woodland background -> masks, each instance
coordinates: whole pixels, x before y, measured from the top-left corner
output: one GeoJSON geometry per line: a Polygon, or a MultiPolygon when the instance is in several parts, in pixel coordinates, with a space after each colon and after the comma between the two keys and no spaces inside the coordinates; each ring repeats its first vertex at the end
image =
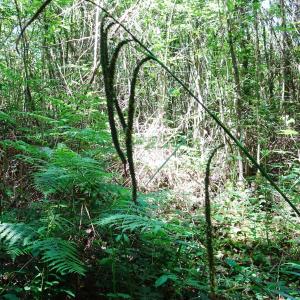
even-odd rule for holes
{"type": "MultiPolygon", "coordinates": [[[[101,65],[101,21],[104,15],[102,10],[89,1],[77,0],[53,0],[20,36],[21,29],[43,4],[41,0],[0,0],[0,286],[0,299],[265,299],[300,299],[299,217],[200,105],[196,103],[174,79],[154,61],[147,62],[139,72],[135,93],[135,112],[133,126],[133,156],[138,187],[138,202],[134,204],[131,197],[131,181],[113,147],[107,113],[107,97],[101,65]],[[210,189],[213,253],[207,242],[208,225],[204,207],[205,187],[210,189]],[[213,150],[220,144],[226,145],[216,153],[211,163],[209,186],[204,184],[208,159],[213,150]]],[[[223,122],[242,143],[296,207],[300,206],[300,136],[300,2],[287,0],[195,0],[109,1],[95,0],[96,4],[103,6],[136,36],[193,91],[200,101],[223,122]]],[[[123,47],[116,65],[115,82],[116,97],[126,120],[133,70],[146,53],[140,46],[130,43],[123,47]]],[[[109,29],[109,54],[119,42],[130,37],[117,23],[109,29]]],[[[121,124],[117,121],[118,136],[123,150],[126,145],[121,124]]]]}

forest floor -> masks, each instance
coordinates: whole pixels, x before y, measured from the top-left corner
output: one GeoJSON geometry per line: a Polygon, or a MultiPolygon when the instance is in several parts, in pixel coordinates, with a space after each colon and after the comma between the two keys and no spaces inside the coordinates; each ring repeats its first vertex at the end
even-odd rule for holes
{"type": "Polygon", "coordinates": [[[1,248],[0,294],[3,299],[135,299],[237,299],[299,299],[299,229],[297,219],[263,180],[257,176],[243,186],[237,186],[222,154],[218,155],[212,167],[210,187],[214,233],[213,239],[216,277],[215,295],[211,295],[206,245],[206,230],[204,208],[204,180],[207,155],[183,142],[174,143],[167,137],[158,139],[149,128],[135,138],[141,142],[135,147],[136,170],[140,191],[138,205],[131,203],[130,184],[126,179],[111,147],[109,133],[105,127],[76,126],[77,120],[56,120],[41,114],[18,115],[1,113],[1,203],[0,235],[2,239],[1,248]]]}

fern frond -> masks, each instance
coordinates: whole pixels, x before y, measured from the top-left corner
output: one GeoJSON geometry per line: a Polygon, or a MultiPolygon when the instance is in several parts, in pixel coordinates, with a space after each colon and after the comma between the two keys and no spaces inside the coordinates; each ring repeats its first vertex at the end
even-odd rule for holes
{"type": "Polygon", "coordinates": [[[4,147],[5,149],[12,148],[13,148],[19,151],[25,155],[34,159],[41,160],[39,161],[45,160],[48,158],[46,153],[44,152],[42,147],[40,147],[32,145],[20,140],[18,141],[8,140],[4,140],[0,142],[0,145],[4,147]]]}
{"type": "Polygon", "coordinates": [[[40,252],[43,261],[49,266],[51,270],[54,270],[62,274],[75,273],[81,275],[85,275],[85,269],[84,264],[80,261],[78,257],[78,253],[74,245],[69,241],[63,240],[59,238],[48,238],[44,240],[36,241],[32,246],[32,251],[40,252]]]}
{"type": "Polygon", "coordinates": [[[132,232],[136,231],[145,232],[150,232],[155,234],[160,233],[166,234],[170,233],[175,229],[175,225],[168,224],[162,220],[156,219],[149,216],[144,215],[126,214],[115,214],[104,217],[94,224],[101,226],[108,226],[122,231],[123,232],[132,232]]]}
{"type": "Polygon", "coordinates": [[[71,189],[73,185],[72,175],[71,177],[64,169],[54,166],[48,166],[48,168],[46,168],[41,172],[35,174],[35,183],[37,188],[45,194],[51,194],[57,192],[65,192],[71,189]]]}
{"type": "Polygon", "coordinates": [[[16,257],[21,255],[28,254],[29,250],[28,251],[28,246],[32,241],[36,233],[31,227],[25,224],[21,223],[16,224],[8,223],[0,223],[0,240],[4,245],[5,249],[7,253],[14,261],[16,257]]]}
{"type": "Polygon", "coordinates": [[[1,111],[0,112],[0,125],[1,123],[1,122],[5,124],[12,125],[16,125],[16,122],[14,118],[12,118],[12,116],[1,111]]]}
{"type": "Polygon", "coordinates": [[[17,244],[20,245],[24,246],[29,245],[35,235],[35,231],[29,226],[25,224],[21,223],[14,224],[10,223],[1,223],[0,226],[0,240],[5,244],[9,246],[12,246],[17,244]]]}
{"type": "Polygon", "coordinates": [[[37,188],[45,194],[49,194],[57,192],[69,192],[75,187],[81,187],[94,186],[95,184],[99,184],[104,181],[104,178],[108,177],[108,173],[105,172],[99,162],[89,157],[84,157],[69,149],[65,145],[61,145],[52,152],[49,164],[39,172],[35,174],[35,181],[37,188]]]}
{"type": "Polygon", "coordinates": [[[0,238],[6,248],[7,253],[14,259],[20,255],[27,254],[31,252],[33,256],[41,255],[42,260],[51,270],[55,270],[61,274],[74,273],[81,275],[84,275],[85,271],[84,265],[80,260],[76,249],[72,242],[57,238],[38,239],[36,232],[28,225],[21,223],[16,224],[6,223],[2,223],[0,226],[0,238]]]}
{"type": "Polygon", "coordinates": [[[8,246],[6,250],[7,254],[11,257],[13,261],[19,256],[26,255],[30,253],[30,251],[29,247],[24,246],[20,245],[11,245],[13,246],[8,246]]]}
{"type": "Polygon", "coordinates": [[[65,137],[74,141],[79,141],[82,143],[87,143],[94,146],[97,145],[105,146],[108,141],[110,140],[110,136],[109,135],[106,131],[102,130],[95,130],[87,127],[87,128],[80,129],[71,127],[70,129],[65,129],[60,133],[58,133],[55,135],[65,137]]]}
{"type": "Polygon", "coordinates": [[[31,118],[32,120],[36,120],[45,124],[53,125],[54,124],[58,124],[59,122],[59,121],[45,115],[44,116],[44,112],[40,111],[32,112],[28,112],[14,111],[13,113],[20,116],[28,118],[31,118]]]}

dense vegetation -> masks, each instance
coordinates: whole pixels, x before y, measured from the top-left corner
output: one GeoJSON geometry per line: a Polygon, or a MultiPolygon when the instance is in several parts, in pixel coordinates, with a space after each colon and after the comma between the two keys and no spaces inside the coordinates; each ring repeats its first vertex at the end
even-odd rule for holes
{"type": "Polygon", "coordinates": [[[292,0],[151,0],[147,1],[63,0],[0,0],[0,172],[0,299],[300,299],[300,225],[299,221],[300,199],[300,38],[300,3],[292,0]]]}

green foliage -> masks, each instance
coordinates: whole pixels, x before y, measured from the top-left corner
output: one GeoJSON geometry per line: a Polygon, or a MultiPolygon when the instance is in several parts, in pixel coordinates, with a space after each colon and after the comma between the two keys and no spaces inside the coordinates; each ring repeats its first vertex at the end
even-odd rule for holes
{"type": "Polygon", "coordinates": [[[41,147],[26,143],[26,142],[22,141],[2,140],[0,144],[5,149],[13,148],[14,149],[18,151],[19,153],[14,156],[19,159],[29,163],[33,165],[39,165],[37,164],[43,165],[48,158],[49,156],[48,149],[50,148],[45,147],[41,147]]]}
{"type": "Polygon", "coordinates": [[[115,228],[115,229],[120,230],[124,233],[127,232],[133,232],[137,231],[142,233],[161,234],[167,234],[171,230],[173,226],[161,220],[152,217],[148,215],[121,214],[121,213],[116,212],[109,216],[102,217],[96,224],[102,226],[108,225],[115,228]]]}
{"type": "Polygon", "coordinates": [[[66,193],[70,193],[75,189],[92,191],[93,187],[99,187],[108,175],[103,169],[99,162],[89,157],[83,157],[69,149],[63,145],[59,145],[55,150],[51,152],[49,163],[42,170],[35,174],[35,181],[37,188],[47,195],[58,192],[66,193]]]}
{"type": "MultiPolygon", "coordinates": [[[[205,220],[202,205],[203,192],[202,179],[207,150],[225,139],[205,111],[195,107],[175,79],[152,64],[144,70],[135,99],[137,118],[131,120],[137,139],[129,142],[138,146],[134,158],[139,186],[138,205],[133,205],[130,194],[130,183],[116,159],[108,127],[102,75],[96,67],[101,46],[91,51],[96,40],[95,7],[89,3],[75,3],[71,0],[54,0],[26,31],[19,44],[19,54],[15,50],[15,42],[20,31],[19,21],[24,25],[41,5],[41,0],[1,0],[0,42],[3,46],[0,51],[0,298],[7,299],[175,299],[209,299],[208,260],[205,249],[205,220]],[[156,171],[156,159],[165,159],[160,154],[167,154],[174,163],[174,168],[165,172],[165,166],[159,169],[163,185],[145,186],[144,182],[156,171]],[[170,155],[168,145],[187,135],[187,144],[170,155]],[[28,110],[29,91],[35,110],[28,110]],[[174,191],[149,192],[164,187],[174,191]],[[93,84],[90,77],[95,70],[93,84]],[[140,142],[147,141],[147,148],[140,142]]],[[[170,65],[177,76],[188,83],[211,112],[241,136],[251,155],[258,158],[271,177],[298,208],[300,203],[299,192],[299,71],[297,67],[299,60],[297,5],[294,1],[262,1],[230,0],[223,5],[220,1],[172,0],[151,0],[146,10],[143,1],[106,1],[105,5],[120,20],[126,19],[126,25],[134,32],[143,32],[143,37],[166,65],[170,65]],[[228,38],[228,29],[232,30],[233,51],[236,57],[237,74],[233,69],[228,38]],[[237,88],[241,89],[240,118],[239,113],[237,88]],[[235,81],[235,75],[239,76],[239,85],[235,81]]],[[[268,185],[258,172],[246,172],[249,166],[243,158],[246,181],[238,187],[235,179],[236,161],[232,159],[232,150],[226,140],[226,150],[216,157],[217,167],[212,169],[210,190],[212,206],[213,243],[216,263],[216,297],[228,299],[300,299],[299,235],[300,229],[297,217],[280,201],[278,193],[268,185]]],[[[115,63],[114,78],[108,90],[118,101],[118,109],[124,113],[123,120],[133,111],[126,111],[128,100],[128,81],[136,63],[145,53],[145,49],[132,49],[131,45],[123,49],[115,63]]],[[[129,38],[112,25],[107,52],[108,57],[114,57],[112,49],[119,41],[119,37],[129,38]]],[[[122,150],[126,146],[119,135],[123,116],[114,123],[122,150]]]]}
{"type": "Polygon", "coordinates": [[[49,237],[44,237],[40,235],[29,226],[24,224],[0,223],[0,238],[3,244],[7,249],[7,252],[15,259],[19,255],[32,253],[33,257],[40,256],[42,260],[50,270],[54,270],[61,274],[75,273],[80,275],[84,275],[85,271],[83,264],[78,257],[77,251],[73,244],[69,241],[63,240],[59,238],[49,237]]]}
{"type": "Polygon", "coordinates": [[[143,299],[149,297],[160,299],[161,295],[167,291],[169,285],[173,287],[172,297],[175,299],[181,295],[189,295],[189,289],[190,288],[195,290],[190,295],[196,295],[200,291],[206,291],[205,285],[200,282],[205,279],[200,277],[196,270],[197,266],[192,263],[193,259],[197,259],[204,255],[204,249],[199,249],[200,245],[195,238],[196,233],[193,229],[189,228],[183,220],[178,220],[179,215],[173,218],[167,220],[161,210],[164,206],[163,201],[159,201],[159,195],[153,195],[139,199],[139,206],[135,205],[129,200],[120,202],[115,204],[93,224],[101,227],[101,232],[107,228],[114,234],[106,250],[107,256],[99,261],[101,266],[113,268],[115,276],[120,284],[119,280],[122,280],[122,270],[127,270],[129,277],[134,276],[141,286],[146,282],[151,282],[148,290],[142,289],[136,292],[136,297],[143,299]],[[147,264],[147,269],[138,276],[134,275],[131,265],[132,263],[126,258],[132,256],[134,260],[134,268],[142,268],[147,264]],[[152,197],[155,197],[155,204],[151,203],[152,197]],[[131,245],[139,245],[137,250],[131,245]],[[180,263],[182,267],[177,267],[180,263]],[[168,256],[168,260],[164,259],[168,256]],[[183,267],[189,265],[189,267],[183,267]]]}
{"type": "Polygon", "coordinates": [[[33,229],[27,225],[20,223],[19,224],[1,223],[0,226],[0,238],[4,244],[5,244],[11,247],[15,245],[26,246],[31,243],[33,236],[34,238],[35,233],[33,229]]]}
{"type": "Polygon", "coordinates": [[[176,275],[172,274],[164,274],[158,278],[155,282],[155,287],[159,287],[163,285],[169,280],[171,280],[176,281],[177,277],[176,275]]]}
{"type": "Polygon", "coordinates": [[[37,241],[31,246],[32,252],[36,255],[41,252],[41,257],[43,262],[47,265],[50,270],[54,270],[63,275],[70,273],[75,273],[81,275],[85,275],[85,268],[83,264],[78,257],[78,253],[73,243],[63,240],[59,238],[48,238],[44,240],[37,241]]]}
{"type": "Polygon", "coordinates": [[[11,125],[15,125],[16,122],[15,121],[11,116],[5,113],[0,111],[0,124],[11,125]]]}

